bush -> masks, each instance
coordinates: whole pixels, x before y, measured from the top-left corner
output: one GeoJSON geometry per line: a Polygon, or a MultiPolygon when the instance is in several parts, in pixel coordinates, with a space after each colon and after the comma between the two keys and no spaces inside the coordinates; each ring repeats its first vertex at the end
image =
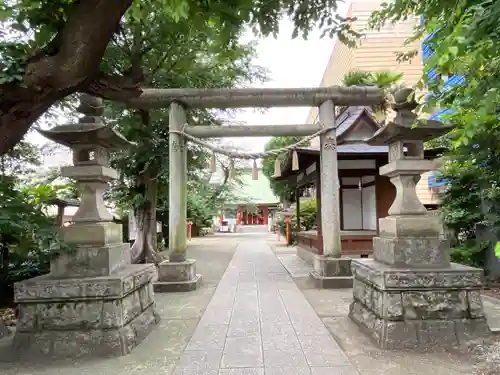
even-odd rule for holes
{"type": "Polygon", "coordinates": [[[11,180],[0,180],[0,295],[3,299],[0,303],[8,303],[8,299],[12,297],[12,283],[43,274],[48,273],[50,269],[50,259],[63,251],[68,251],[72,250],[60,241],[55,220],[45,214],[45,209],[49,200],[55,196],[55,192],[53,188],[47,185],[42,185],[20,188],[11,180]]]}
{"type": "Polygon", "coordinates": [[[209,204],[206,199],[202,196],[194,194],[188,194],[187,201],[187,216],[189,221],[190,219],[193,223],[193,226],[200,228],[212,225],[212,211],[209,204]]]}
{"type": "Polygon", "coordinates": [[[468,240],[461,243],[455,247],[451,249],[450,255],[452,262],[458,263],[475,267],[480,267],[481,269],[484,265],[485,259],[485,254],[487,249],[491,244],[487,241],[468,240]]]}
{"type": "MultiPolygon", "coordinates": [[[[317,222],[317,215],[316,198],[310,198],[300,202],[300,231],[307,231],[316,228],[317,222]]],[[[294,211],[291,218],[290,227],[290,236],[289,240],[288,245],[292,245],[296,243],[297,223],[297,215],[294,211]]],[[[276,221],[276,224],[282,236],[286,236],[286,231],[285,220],[283,216],[276,221]]]]}
{"type": "MultiPolygon", "coordinates": [[[[300,230],[304,230],[306,231],[311,230],[315,228],[317,224],[317,213],[316,198],[309,198],[300,202],[300,226],[301,226],[300,230]]],[[[295,226],[297,221],[296,218],[296,212],[294,212],[292,219],[295,226]]]]}

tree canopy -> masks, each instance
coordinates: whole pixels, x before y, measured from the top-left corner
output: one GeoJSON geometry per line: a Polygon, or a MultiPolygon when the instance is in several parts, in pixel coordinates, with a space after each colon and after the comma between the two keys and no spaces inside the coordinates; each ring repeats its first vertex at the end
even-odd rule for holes
{"type": "MultiPolygon", "coordinates": [[[[164,13],[150,11],[147,25],[130,11],[122,18],[120,36],[111,41],[103,58],[102,69],[110,73],[115,72],[126,73],[127,69],[141,74],[141,82],[148,87],[190,87],[194,88],[213,87],[225,88],[265,79],[265,71],[252,63],[255,51],[253,44],[242,44],[238,40],[241,33],[232,35],[234,39],[229,43],[215,22],[207,22],[195,25],[190,20],[167,18],[164,13]],[[149,25],[155,25],[154,31],[149,25]]],[[[106,117],[127,138],[134,141],[137,146],[114,154],[112,163],[120,173],[120,180],[114,183],[110,197],[125,213],[132,209],[135,215],[138,229],[132,252],[134,261],[153,261],[157,250],[156,235],[157,211],[162,222],[167,222],[169,181],[169,135],[168,130],[169,108],[152,111],[125,108],[121,103],[107,102],[106,117]]],[[[224,185],[216,187],[206,186],[210,177],[199,171],[207,165],[208,154],[198,146],[190,142],[188,146],[188,163],[190,196],[188,202],[191,216],[200,214],[203,218],[191,217],[194,221],[205,222],[209,219],[214,200],[224,191],[224,185]]],[[[189,110],[187,114],[190,124],[221,124],[216,112],[206,110],[189,110]]],[[[162,3],[158,0],[157,7],[162,3]]]]}
{"type": "MultiPolygon", "coordinates": [[[[275,195],[284,200],[288,200],[293,193],[295,193],[294,188],[288,181],[277,181],[273,178],[274,170],[275,158],[270,157],[263,160],[263,172],[269,180],[271,188],[275,195]]],[[[303,139],[301,138],[303,137],[292,136],[288,137],[273,137],[266,143],[265,148],[266,151],[282,148],[296,143],[303,139]]],[[[289,154],[285,153],[277,156],[282,166],[289,154]]],[[[305,147],[309,145],[304,145],[305,147]]]]}
{"type": "MultiPolygon", "coordinates": [[[[307,36],[314,25],[320,25],[325,33],[332,35],[338,34],[347,40],[348,21],[336,14],[338,0],[307,1],[295,0],[270,0],[265,2],[253,0],[216,1],[192,0],[49,0],[0,0],[0,31],[2,38],[0,46],[0,154],[4,153],[20,141],[33,123],[53,105],[70,94],[80,91],[112,100],[125,101],[141,93],[140,86],[144,84],[141,68],[135,62],[122,66],[111,66],[103,61],[110,40],[119,41],[131,49],[140,48],[130,43],[132,34],[124,32],[124,24],[132,20],[137,24],[145,26],[141,32],[153,36],[158,30],[153,20],[163,19],[167,22],[182,22],[195,28],[204,29],[207,25],[217,30],[222,40],[229,45],[234,42],[244,27],[249,26],[256,32],[264,35],[277,34],[280,17],[285,14],[292,18],[295,27],[293,36],[302,35],[307,36]]],[[[163,49],[162,45],[151,44],[139,47],[146,50],[163,49]]],[[[182,43],[183,29],[177,33],[177,43],[182,43]]]]}
{"type": "MultiPolygon", "coordinates": [[[[370,25],[375,28],[391,22],[396,22],[417,16],[422,20],[416,28],[412,40],[425,40],[425,44],[432,53],[425,62],[425,71],[419,86],[429,92],[427,96],[427,106],[432,110],[439,108],[448,110],[441,116],[444,120],[453,122],[458,127],[456,141],[468,144],[476,132],[498,126],[498,117],[499,109],[497,104],[500,100],[500,47],[497,42],[500,35],[500,25],[498,21],[500,14],[500,2],[492,0],[480,1],[472,0],[456,1],[438,0],[419,2],[408,0],[398,0],[383,4],[382,9],[372,14],[370,25]],[[447,80],[452,76],[457,77],[451,85],[447,80]]],[[[418,51],[400,57],[404,59],[412,58],[418,51]]]]}

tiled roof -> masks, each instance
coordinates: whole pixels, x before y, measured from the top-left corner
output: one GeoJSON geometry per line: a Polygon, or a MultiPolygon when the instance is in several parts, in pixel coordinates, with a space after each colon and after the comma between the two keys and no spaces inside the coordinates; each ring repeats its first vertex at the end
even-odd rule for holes
{"type": "Polygon", "coordinates": [[[232,194],[235,198],[231,199],[231,201],[226,204],[276,204],[280,201],[278,197],[276,197],[271,189],[269,179],[259,170],[258,180],[252,180],[252,170],[245,171],[238,177],[241,182],[241,185],[236,186],[232,194]]]}
{"type": "MultiPolygon", "coordinates": [[[[347,108],[337,116],[338,125],[336,131],[337,140],[350,129],[363,114],[371,116],[371,111],[369,107],[361,106],[353,106],[347,108]]],[[[363,143],[355,143],[353,144],[341,144],[337,146],[337,153],[381,153],[388,152],[388,146],[373,146],[363,143]]],[[[300,148],[297,150],[319,151],[319,143],[317,146],[313,146],[300,148]]],[[[378,125],[378,124],[374,119],[374,123],[378,125]]]]}
{"type": "Polygon", "coordinates": [[[338,115],[338,125],[336,130],[336,134],[337,138],[344,134],[359,118],[367,108],[362,106],[355,107],[349,107],[344,111],[338,115]]]}

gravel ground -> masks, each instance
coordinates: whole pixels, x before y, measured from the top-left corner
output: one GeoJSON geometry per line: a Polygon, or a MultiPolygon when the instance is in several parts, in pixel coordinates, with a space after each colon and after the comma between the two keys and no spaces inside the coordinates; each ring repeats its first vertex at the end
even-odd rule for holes
{"type": "Polygon", "coordinates": [[[483,293],[491,297],[495,298],[500,299],[500,286],[493,286],[483,290],[483,293]]]}

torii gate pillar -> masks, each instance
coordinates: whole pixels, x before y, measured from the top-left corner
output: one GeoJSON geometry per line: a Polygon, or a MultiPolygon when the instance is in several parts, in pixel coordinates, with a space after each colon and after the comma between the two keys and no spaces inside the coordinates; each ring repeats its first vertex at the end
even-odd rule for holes
{"type": "Polygon", "coordinates": [[[318,288],[348,288],[352,287],[353,280],[350,266],[351,258],[341,258],[341,236],[340,231],[339,184],[336,137],[336,131],[335,106],[332,100],[327,100],[319,106],[319,119],[322,127],[330,129],[320,136],[320,164],[321,224],[321,233],[317,233],[322,236],[323,254],[315,256],[313,263],[314,269],[311,273],[312,278],[318,288]]]}
{"type": "Polygon", "coordinates": [[[186,115],[184,107],[178,103],[174,102],[170,104],[169,119],[169,226],[169,260],[159,263],[159,280],[155,285],[155,292],[177,292],[194,290],[201,284],[202,276],[196,273],[196,259],[186,259],[187,237],[187,147],[185,137],[177,132],[181,132],[186,122],[186,115]]]}
{"type": "Polygon", "coordinates": [[[170,260],[175,261],[185,261],[185,252],[187,245],[187,234],[185,229],[187,217],[187,196],[186,192],[187,174],[187,155],[186,150],[187,146],[183,135],[174,132],[181,131],[186,121],[185,109],[179,104],[174,102],[170,105],[169,120],[169,128],[171,132],[169,134],[169,253],[170,260]]]}

